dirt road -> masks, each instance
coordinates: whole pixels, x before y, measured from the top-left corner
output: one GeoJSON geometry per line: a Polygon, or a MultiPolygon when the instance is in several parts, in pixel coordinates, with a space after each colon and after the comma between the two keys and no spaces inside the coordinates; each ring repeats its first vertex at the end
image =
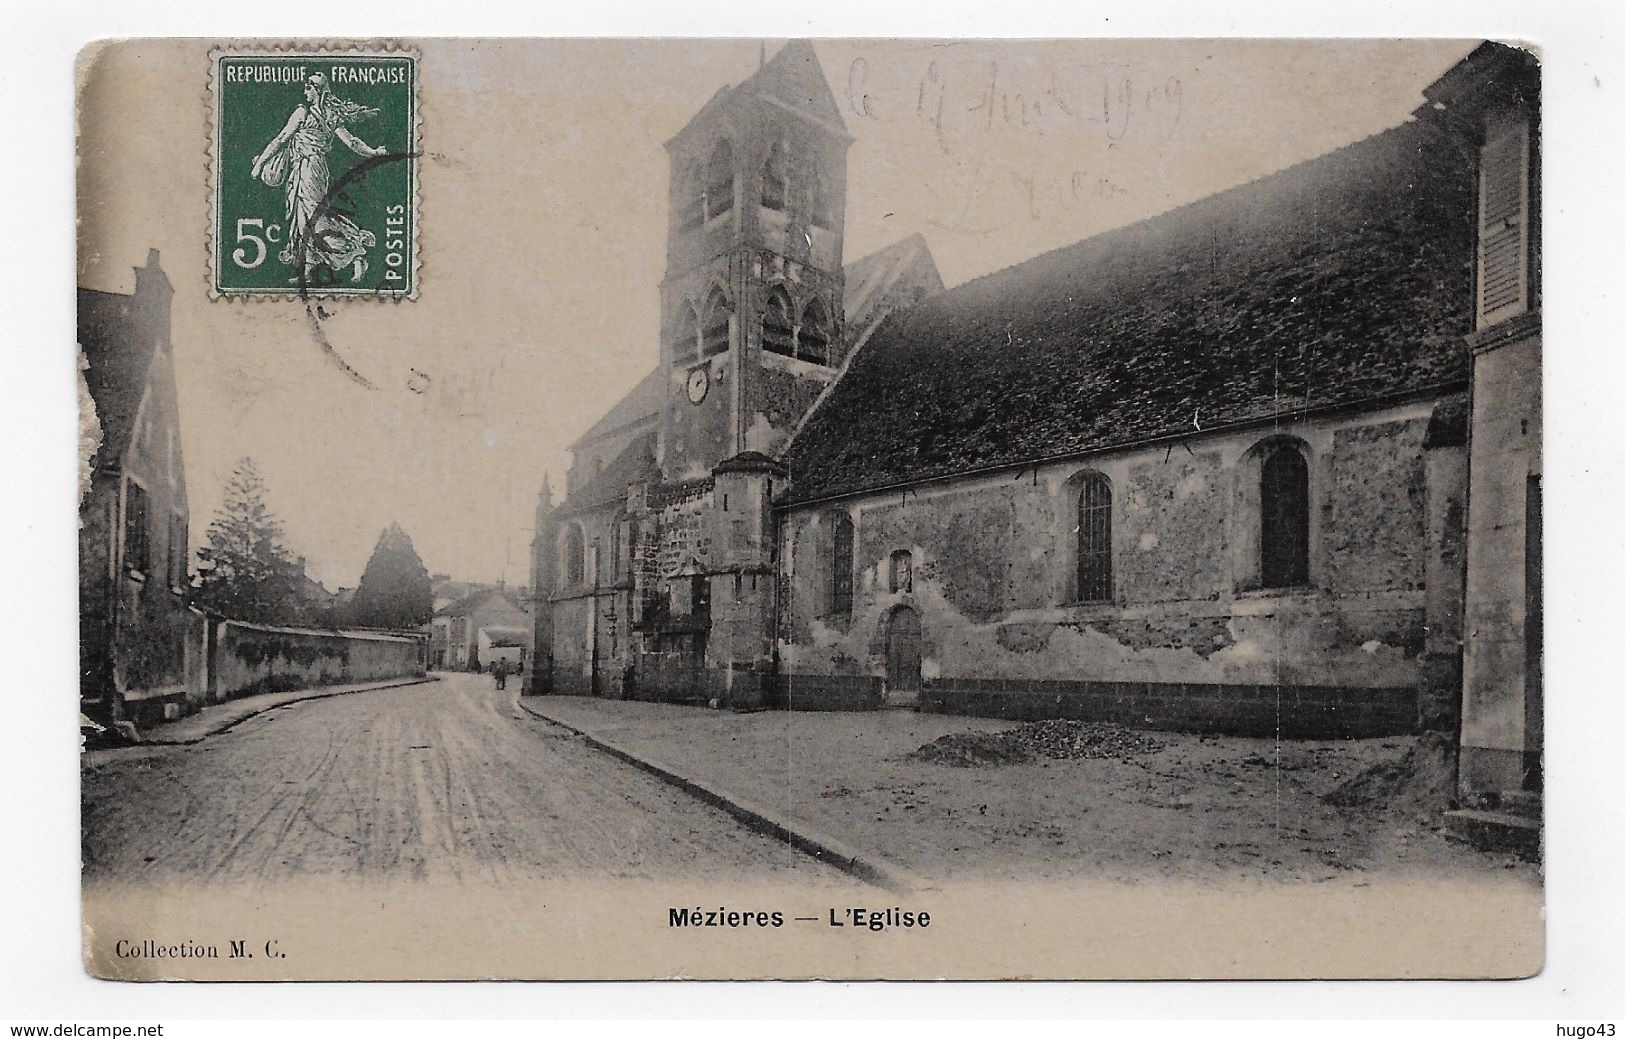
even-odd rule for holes
{"type": "Polygon", "coordinates": [[[318,875],[352,878],[505,883],[530,879],[720,877],[830,881],[841,875],[778,842],[748,831],[731,818],[518,710],[511,700],[516,690],[496,691],[489,676],[449,675],[441,682],[304,702],[272,710],[195,746],[128,750],[94,755],[82,772],[85,880],[149,881],[171,879],[268,883],[318,875]]]}

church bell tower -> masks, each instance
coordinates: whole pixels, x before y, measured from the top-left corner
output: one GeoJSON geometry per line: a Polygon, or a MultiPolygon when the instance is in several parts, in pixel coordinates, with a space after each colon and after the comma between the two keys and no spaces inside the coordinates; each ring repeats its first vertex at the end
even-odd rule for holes
{"type": "Polygon", "coordinates": [[[661,287],[661,367],[666,377],[660,456],[661,476],[670,483],[709,477],[720,462],[749,451],[776,459],[790,433],[839,370],[845,351],[842,323],[842,271],[847,149],[852,142],[810,43],[793,40],[740,85],[719,91],[667,145],[671,165],[667,268],[661,287]]]}

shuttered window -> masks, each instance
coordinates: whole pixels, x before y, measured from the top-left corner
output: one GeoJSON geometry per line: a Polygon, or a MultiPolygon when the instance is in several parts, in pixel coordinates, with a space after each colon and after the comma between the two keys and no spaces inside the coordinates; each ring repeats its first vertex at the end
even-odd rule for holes
{"type": "Polygon", "coordinates": [[[1309,524],[1308,466],[1304,457],[1293,445],[1279,445],[1264,459],[1261,469],[1260,499],[1261,541],[1261,584],[1268,589],[1308,584],[1309,524]]]}
{"type": "Polygon", "coordinates": [[[1078,502],[1077,545],[1077,600],[1082,601],[1109,601],[1113,598],[1111,540],[1112,491],[1109,480],[1100,473],[1089,473],[1082,478],[1078,502]]]}
{"type": "Polygon", "coordinates": [[[718,141],[707,165],[705,195],[705,218],[708,220],[730,212],[734,203],[734,170],[732,149],[727,140],[718,141]]]}
{"type": "Polygon", "coordinates": [[[1529,143],[1527,122],[1519,121],[1493,128],[1481,152],[1479,226],[1479,306],[1478,323],[1480,327],[1527,311],[1528,205],[1528,171],[1529,143]]]}
{"type": "Polygon", "coordinates": [[[824,308],[819,300],[814,299],[808,305],[803,315],[799,336],[799,356],[804,360],[823,365],[831,364],[830,344],[832,336],[828,319],[824,308]]]}
{"type": "Polygon", "coordinates": [[[690,167],[681,183],[678,224],[681,231],[691,231],[701,226],[705,219],[705,190],[702,171],[690,167]]]}
{"type": "Polygon", "coordinates": [[[791,301],[782,287],[775,287],[770,294],[763,314],[762,335],[762,347],[765,351],[787,356],[794,356],[795,348],[791,301]]]}
{"type": "Polygon", "coordinates": [[[702,355],[707,357],[728,351],[730,345],[730,312],[726,300],[718,290],[713,292],[706,306],[701,344],[702,355]]]}
{"type": "Polygon", "coordinates": [[[783,145],[775,141],[770,150],[763,169],[761,199],[763,207],[777,211],[787,210],[790,191],[787,159],[783,145]]]}

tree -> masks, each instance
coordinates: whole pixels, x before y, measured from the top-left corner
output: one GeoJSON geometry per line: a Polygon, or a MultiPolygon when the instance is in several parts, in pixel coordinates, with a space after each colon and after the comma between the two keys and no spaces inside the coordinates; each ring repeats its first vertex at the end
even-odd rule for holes
{"type": "Polygon", "coordinates": [[[283,530],[266,503],[267,487],[251,457],[244,457],[226,484],[223,502],[207,531],[207,545],[199,549],[199,583],[196,601],[207,609],[231,619],[264,623],[298,621],[302,607],[298,594],[298,567],[282,543],[283,530]]]}
{"type": "Polygon", "coordinates": [[[380,536],[362,575],[349,609],[350,622],[362,626],[392,628],[416,628],[428,622],[433,614],[433,597],[430,577],[410,538],[397,523],[392,523],[380,536]]]}

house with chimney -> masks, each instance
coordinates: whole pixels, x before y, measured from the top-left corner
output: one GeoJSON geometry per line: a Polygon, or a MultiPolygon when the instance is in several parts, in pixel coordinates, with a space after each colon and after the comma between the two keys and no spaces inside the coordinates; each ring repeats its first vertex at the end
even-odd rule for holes
{"type": "Polygon", "coordinates": [[[79,509],[80,685],[81,711],[98,721],[140,723],[176,717],[203,702],[207,691],[208,624],[203,614],[188,604],[190,577],[190,517],[175,377],[170,315],[172,288],[156,250],[150,250],[145,265],[136,268],[133,294],[79,288],[77,332],[87,427],[97,430],[79,509]]]}

